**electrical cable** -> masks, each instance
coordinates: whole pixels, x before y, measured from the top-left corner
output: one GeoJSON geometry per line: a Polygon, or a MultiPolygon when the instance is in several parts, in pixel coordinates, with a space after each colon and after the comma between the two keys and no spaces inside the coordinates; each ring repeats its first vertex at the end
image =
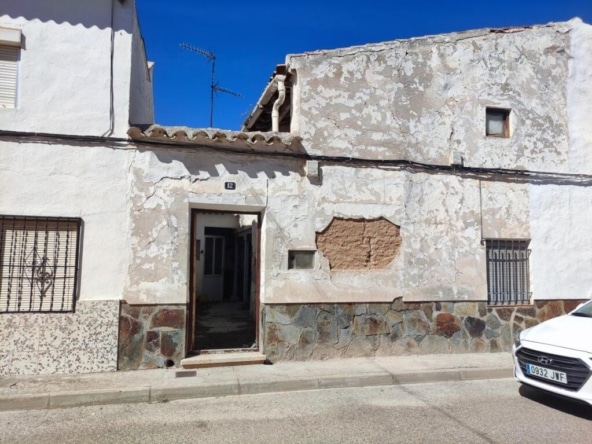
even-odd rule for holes
{"type": "Polygon", "coordinates": [[[521,169],[494,168],[424,163],[405,159],[374,159],[358,157],[321,155],[288,151],[251,151],[241,148],[214,146],[197,143],[147,139],[143,140],[98,136],[89,136],[11,131],[0,130],[0,138],[18,138],[27,141],[37,142],[51,140],[73,143],[74,142],[104,146],[116,149],[134,149],[134,146],[152,146],[166,148],[201,150],[238,155],[243,155],[317,161],[327,164],[336,164],[366,167],[374,167],[384,169],[393,168],[411,171],[418,171],[462,175],[477,178],[491,178],[491,176],[503,176],[524,181],[550,182],[555,184],[592,185],[592,174],[566,173],[521,169]]]}

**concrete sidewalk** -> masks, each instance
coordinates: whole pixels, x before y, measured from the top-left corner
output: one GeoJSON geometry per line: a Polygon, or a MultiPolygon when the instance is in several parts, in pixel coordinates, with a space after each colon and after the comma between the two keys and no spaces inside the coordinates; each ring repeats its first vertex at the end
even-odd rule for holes
{"type": "Polygon", "coordinates": [[[12,376],[0,378],[0,411],[56,408],[104,404],[150,402],[166,402],[170,400],[289,391],[449,381],[502,378],[512,377],[512,359],[510,353],[484,354],[428,355],[344,359],[323,361],[287,362],[271,365],[258,365],[206,368],[193,370],[165,369],[73,375],[44,375],[12,376]]]}

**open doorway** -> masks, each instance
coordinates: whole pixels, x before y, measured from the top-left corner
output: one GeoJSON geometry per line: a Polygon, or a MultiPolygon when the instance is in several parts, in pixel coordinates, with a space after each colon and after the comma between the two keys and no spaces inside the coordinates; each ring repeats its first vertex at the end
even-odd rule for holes
{"type": "Polygon", "coordinates": [[[258,338],[258,262],[260,215],[255,213],[227,212],[203,210],[193,210],[192,215],[191,276],[190,325],[188,341],[190,354],[199,354],[222,350],[257,350],[258,338]]]}

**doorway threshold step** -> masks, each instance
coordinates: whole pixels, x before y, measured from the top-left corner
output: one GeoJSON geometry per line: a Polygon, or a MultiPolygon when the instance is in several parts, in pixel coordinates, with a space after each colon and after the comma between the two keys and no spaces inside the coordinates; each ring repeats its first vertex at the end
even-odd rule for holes
{"type": "Polygon", "coordinates": [[[193,368],[215,367],[226,366],[251,365],[264,363],[266,359],[265,355],[259,352],[247,352],[239,351],[241,352],[219,353],[203,354],[183,359],[181,362],[181,366],[188,369],[193,368]]]}

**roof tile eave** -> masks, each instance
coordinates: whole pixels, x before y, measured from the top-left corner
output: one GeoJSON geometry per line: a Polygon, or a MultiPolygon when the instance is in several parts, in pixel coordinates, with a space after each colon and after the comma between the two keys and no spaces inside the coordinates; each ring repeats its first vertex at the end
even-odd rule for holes
{"type": "Polygon", "coordinates": [[[225,146],[250,149],[262,147],[285,149],[300,151],[301,145],[301,140],[300,136],[290,133],[260,132],[248,132],[225,130],[213,128],[192,128],[186,127],[153,125],[143,131],[137,127],[131,127],[127,133],[131,140],[138,142],[162,143],[168,145],[188,145],[225,146]]]}

